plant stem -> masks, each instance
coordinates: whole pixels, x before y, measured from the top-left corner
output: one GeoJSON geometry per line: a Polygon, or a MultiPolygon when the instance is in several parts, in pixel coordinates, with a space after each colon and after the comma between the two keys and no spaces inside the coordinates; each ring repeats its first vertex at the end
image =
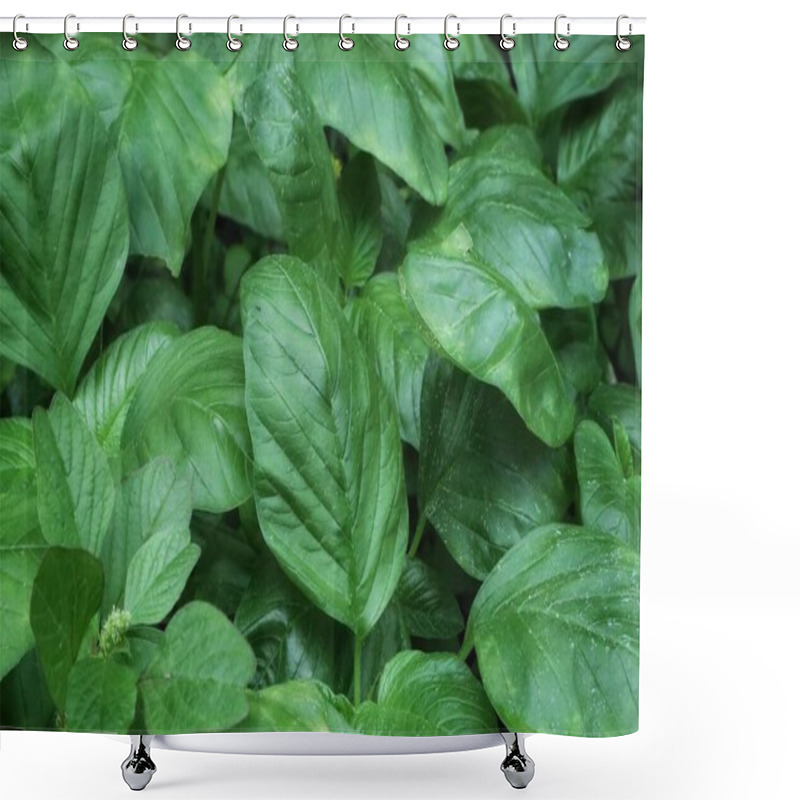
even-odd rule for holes
{"type": "Polygon", "coordinates": [[[473,648],[473,643],[469,639],[465,638],[459,651],[457,655],[460,660],[466,661],[473,648]]]}
{"type": "Polygon", "coordinates": [[[194,260],[193,289],[193,304],[195,319],[195,325],[199,326],[205,323],[207,312],[207,277],[209,272],[212,244],[222,187],[224,181],[225,169],[224,165],[217,174],[213,191],[200,256],[194,260]]]}
{"type": "Polygon", "coordinates": [[[419,517],[412,541],[407,555],[412,559],[416,554],[418,549],[427,523],[427,517],[423,512],[419,517]]]}
{"type": "Polygon", "coordinates": [[[361,665],[362,639],[357,635],[355,636],[354,657],[354,706],[357,710],[359,706],[361,697],[361,665]]]}

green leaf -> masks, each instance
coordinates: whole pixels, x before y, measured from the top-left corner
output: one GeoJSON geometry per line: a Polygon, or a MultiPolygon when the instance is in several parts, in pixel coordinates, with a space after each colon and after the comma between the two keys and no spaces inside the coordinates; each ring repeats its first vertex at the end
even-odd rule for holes
{"type": "Polygon", "coordinates": [[[474,144],[469,155],[458,160],[450,169],[448,200],[432,235],[444,240],[463,224],[471,235],[473,251],[505,279],[530,309],[554,307],[574,308],[601,301],[606,293],[608,273],[597,236],[587,231],[590,221],[573,203],[567,195],[547,178],[538,166],[539,151],[531,137],[516,127],[486,132],[474,144]]]}
{"type": "Polygon", "coordinates": [[[624,428],[631,445],[635,468],[639,469],[641,457],[641,392],[637,387],[621,383],[615,384],[600,384],[590,396],[587,408],[590,417],[601,425],[609,437],[613,436],[613,421],[618,421],[624,428]]]}
{"type": "Polygon", "coordinates": [[[551,449],[530,433],[518,415],[501,394],[465,374],[443,359],[431,357],[426,368],[422,394],[422,441],[418,487],[420,509],[430,520],[456,562],[470,575],[482,580],[502,556],[533,527],[563,518],[572,500],[573,479],[570,455],[565,448],[551,449]]]}
{"type": "Polygon", "coordinates": [[[265,688],[257,692],[248,692],[249,712],[246,718],[232,729],[237,732],[277,732],[333,732],[342,733],[353,732],[353,709],[346,697],[334,694],[329,687],[318,681],[293,681],[265,688]]]}
{"type": "Polygon", "coordinates": [[[615,419],[614,429],[617,446],[616,450],[601,427],[593,421],[584,420],[576,427],[574,443],[580,494],[580,504],[581,518],[585,526],[614,535],[634,550],[638,550],[640,537],[641,481],[639,475],[634,474],[633,460],[629,441],[623,427],[615,419]]]}
{"type": "Polygon", "coordinates": [[[403,619],[411,635],[431,639],[447,639],[460,633],[464,627],[464,620],[455,597],[436,571],[419,559],[411,558],[406,561],[406,566],[397,589],[397,601],[400,607],[403,619]]]}
{"type": "Polygon", "coordinates": [[[194,312],[191,302],[182,289],[180,283],[170,275],[165,273],[155,277],[138,277],[134,280],[124,279],[119,293],[121,308],[121,312],[117,321],[121,328],[127,329],[153,322],[169,323],[182,331],[189,331],[194,326],[194,312]]]}
{"type": "Polygon", "coordinates": [[[255,659],[249,645],[221,611],[204,602],[192,602],[182,607],[172,618],[155,657],[140,680],[147,730],[151,733],[200,733],[227,729],[243,719],[249,713],[245,689],[255,670],[255,659]]]}
{"type": "Polygon", "coordinates": [[[639,272],[633,284],[629,301],[629,323],[636,365],[636,371],[639,383],[641,384],[642,368],[642,276],[639,272]]]}
{"type": "MultiPolygon", "coordinates": [[[[441,206],[447,195],[447,163],[440,128],[447,113],[442,106],[442,99],[449,90],[446,81],[452,81],[447,69],[423,62],[421,69],[427,76],[410,67],[409,58],[394,58],[391,37],[372,36],[362,38],[345,59],[329,57],[330,38],[324,35],[303,36],[303,46],[293,53],[297,78],[314,102],[321,121],[339,130],[354,144],[388,166],[430,203],[441,206]],[[438,78],[432,77],[440,68],[442,72],[438,78]]],[[[457,113],[457,103],[450,100],[450,113],[457,113]]]]}
{"type": "Polygon", "coordinates": [[[407,651],[397,655],[385,668],[379,684],[377,703],[367,702],[358,709],[356,722],[360,732],[375,735],[427,736],[492,733],[498,730],[495,714],[480,683],[462,661],[452,654],[407,651]]]}
{"type": "Polygon", "coordinates": [[[308,600],[283,574],[274,560],[262,559],[236,612],[235,624],[252,646],[257,659],[256,686],[260,687],[289,681],[315,678],[331,686],[337,679],[335,658],[336,654],[335,623],[308,600]]]}
{"type": "Polygon", "coordinates": [[[129,470],[158,456],[169,456],[179,471],[192,479],[193,508],[221,512],[237,507],[250,496],[250,444],[244,406],[244,375],[241,339],[212,326],[195,330],[168,344],[155,355],[142,376],[129,409],[122,436],[124,466],[129,470]]]}
{"type": "Polygon", "coordinates": [[[228,86],[214,64],[197,59],[157,59],[133,53],[130,59],[87,59],[80,64],[79,74],[86,85],[95,88],[98,82],[106,83],[106,89],[98,95],[108,102],[105,118],[121,164],[130,212],[131,252],[162,259],[174,276],[179,275],[189,240],[191,215],[208,182],[226,162],[231,139],[233,108],[228,86]]]}
{"type": "Polygon", "coordinates": [[[531,431],[550,446],[562,445],[573,431],[574,409],[563,377],[537,316],[511,284],[499,273],[472,251],[468,236],[462,227],[448,241],[437,247],[419,246],[409,251],[400,271],[401,288],[410,298],[438,347],[462,368],[482,381],[497,386],[512,403],[531,431]]]}
{"type": "Polygon", "coordinates": [[[273,63],[271,69],[253,83],[244,95],[242,115],[254,148],[267,170],[281,214],[286,240],[292,253],[320,270],[328,286],[333,288],[338,271],[335,264],[340,219],[332,157],[326,141],[322,125],[307,94],[297,82],[290,67],[273,63]]]}
{"type": "Polygon", "coordinates": [[[56,709],[49,691],[36,648],[30,650],[8,674],[0,682],[0,712],[3,728],[14,728],[24,730],[46,730],[55,728],[56,709]]]}
{"type": "Polygon", "coordinates": [[[380,381],[368,364],[362,348],[334,299],[305,264],[287,255],[263,259],[247,272],[242,283],[242,311],[245,346],[246,402],[255,462],[254,489],[259,521],[264,538],[286,573],[319,607],[363,637],[377,621],[393,593],[400,576],[407,537],[407,510],[400,440],[396,420],[380,381]]]}
{"type": "Polygon", "coordinates": [[[108,535],[105,540],[102,556],[106,578],[103,605],[103,611],[106,615],[114,605],[120,606],[129,566],[145,543],[153,538],[167,536],[189,543],[189,525],[191,514],[191,485],[187,477],[178,475],[172,462],[166,458],[157,458],[131,474],[122,481],[118,491],[108,535]]]}
{"type": "Polygon", "coordinates": [[[77,658],[83,638],[94,615],[100,606],[103,590],[103,572],[101,563],[86,551],[54,547],[47,550],[35,579],[31,596],[30,621],[48,685],[54,700],[59,708],[64,709],[70,672],[77,658]]]}
{"type": "MultiPolygon", "coordinates": [[[[360,693],[361,697],[366,697],[371,695],[385,666],[395,655],[411,647],[411,641],[405,620],[395,595],[377,622],[363,641],[361,654],[360,693]]],[[[353,664],[353,648],[349,647],[346,652],[349,659],[349,663],[353,664]]],[[[355,685],[354,677],[349,689],[354,695],[355,685]]]]}
{"type": "Polygon", "coordinates": [[[21,418],[5,418],[0,421],[0,631],[0,678],[6,676],[33,645],[34,638],[29,619],[30,599],[34,580],[47,545],[40,532],[37,513],[37,495],[35,463],[31,421],[21,418]]]}
{"type": "Polygon", "coordinates": [[[229,158],[227,163],[219,203],[219,212],[269,239],[280,240],[284,238],[282,218],[268,170],[255,150],[241,115],[235,114],[229,158]]]}
{"type": "Polygon", "coordinates": [[[37,407],[33,415],[33,436],[37,467],[37,503],[39,520],[44,537],[51,544],[72,547],[81,547],[96,555],[100,554],[114,507],[114,486],[112,474],[105,455],[75,407],[59,393],[54,399],[49,412],[37,407]]]}
{"type": "Polygon", "coordinates": [[[374,160],[367,153],[359,153],[347,164],[342,173],[338,188],[341,213],[341,225],[339,261],[342,278],[346,287],[363,286],[375,269],[382,242],[381,215],[381,192],[374,160]]]}
{"type": "MultiPolygon", "coordinates": [[[[510,74],[503,53],[498,47],[496,38],[485,35],[474,35],[461,38],[458,49],[451,52],[448,57],[455,78],[459,81],[486,81],[511,89],[510,74]]],[[[440,42],[434,42],[438,46],[440,42]]]]}
{"type": "Polygon", "coordinates": [[[101,732],[126,734],[134,720],[137,694],[137,673],[128,667],[111,659],[88,658],[77,662],[70,673],[66,698],[66,728],[71,731],[101,732]]]}
{"type": "Polygon", "coordinates": [[[200,555],[200,548],[189,541],[188,529],[184,536],[177,535],[172,531],[164,531],[148,539],[135,554],[127,573],[124,608],[131,612],[131,624],[155,624],[163,620],[178,600],[200,555]]]}
{"type": "Polygon", "coordinates": [[[0,118],[4,121],[0,130],[0,272],[0,354],[33,370],[57,389],[72,394],[80,369],[123,273],[128,247],[127,211],[120,168],[101,121],[89,97],[65,65],[31,60],[17,62],[0,59],[0,118]]]}
{"type": "Polygon", "coordinates": [[[553,524],[532,531],[500,561],[482,585],[471,610],[467,638],[474,641],[483,682],[490,701],[509,730],[588,736],[612,736],[635,732],[638,722],[639,559],[635,552],[610,535],[571,525],[553,524]]]}
{"type": "Polygon", "coordinates": [[[73,403],[86,422],[89,429],[103,448],[107,456],[111,457],[119,452],[124,422],[135,390],[147,366],[158,351],[179,336],[178,330],[171,325],[163,323],[149,323],[119,336],[92,366],[77,389],[73,403]]]}
{"type": "MultiPolygon", "coordinates": [[[[541,35],[516,36],[517,44],[511,52],[511,65],[520,98],[534,120],[540,122],[551,112],[581,98],[589,97],[608,88],[624,71],[637,69],[641,60],[632,59],[630,52],[619,52],[605,35],[581,35],[569,37],[570,45],[566,51],[557,51],[553,46],[553,36],[541,35]]],[[[641,51],[643,47],[643,37],[632,37],[633,47],[641,51]]]]}
{"type": "Polygon", "coordinates": [[[420,397],[423,374],[428,353],[428,347],[411,312],[401,294],[396,274],[382,272],[370,279],[359,296],[348,305],[347,314],[368,356],[378,374],[397,415],[402,438],[418,449],[420,445],[420,397]]]}

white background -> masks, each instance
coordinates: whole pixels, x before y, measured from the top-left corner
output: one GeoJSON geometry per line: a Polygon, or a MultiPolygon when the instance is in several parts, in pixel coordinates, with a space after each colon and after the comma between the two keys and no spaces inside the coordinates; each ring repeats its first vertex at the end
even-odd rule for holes
{"type": "MultiPolygon", "coordinates": [[[[347,7],[303,0],[267,4],[240,0],[231,8],[215,0],[140,0],[128,6],[116,0],[22,1],[2,13],[35,16],[136,14],[141,15],[270,16],[407,15],[445,16],[537,15],[648,16],[645,80],[644,202],[644,365],[641,701],[640,732],[617,740],[588,740],[535,736],[528,740],[538,771],[527,795],[546,800],[769,799],[797,798],[800,701],[798,674],[800,524],[796,503],[800,498],[798,399],[800,259],[798,255],[798,168],[797,85],[798,4],[778,3],[607,2],[525,3],[508,1],[502,8],[483,0],[410,0],[394,6],[383,0],[348,0],[347,7]]],[[[472,753],[402,757],[287,758],[154,752],[159,770],[146,793],[154,798],[437,798],[486,799],[512,796],[499,770],[501,749],[472,753]]],[[[127,746],[104,736],[3,731],[0,743],[0,791],[4,798],[128,798],[119,770],[127,746]]]]}

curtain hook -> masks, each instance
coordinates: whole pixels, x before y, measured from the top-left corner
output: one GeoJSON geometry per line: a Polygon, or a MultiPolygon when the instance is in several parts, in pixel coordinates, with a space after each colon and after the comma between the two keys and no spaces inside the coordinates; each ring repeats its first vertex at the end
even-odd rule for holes
{"type": "MultiPolygon", "coordinates": [[[[558,30],[559,20],[568,18],[566,14],[560,14],[555,17],[554,30],[555,37],[554,46],[557,51],[564,51],[568,48],[570,43],[568,39],[561,37],[558,30]]],[[[570,24],[568,21],[567,26],[567,35],[570,36],[570,24]]]]}
{"type": "MultiPolygon", "coordinates": [[[[500,36],[499,45],[502,50],[507,51],[511,50],[515,45],[515,40],[504,33],[504,24],[506,19],[512,19],[512,14],[503,14],[500,20],[500,36]]],[[[512,36],[516,34],[516,24],[512,23],[512,36]]]]}
{"type": "MultiPolygon", "coordinates": [[[[339,38],[340,36],[339,45],[340,49],[344,51],[350,51],[354,46],[354,41],[352,38],[344,36],[343,31],[343,23],[345,19],[352,19],[351,15],[345,14],[340,17],[339,24],[339,38]]],[[[353,29],[354,31],[354,24],[353,29]]]]}
{"type": "MultiPolygon", "coordinates": [[[[402,14],[395,17],[395,39],[394,46],[399,51],[406,51],[410,46],[410,39],[399,35],[399,21],[402,19],[407,19],[406,15],[402,14]]],[[[410,33],[410,24],[407,23],[407,32],[410,33]]]]}
{"type": "MultiPolygon", "coordinates": [[[[180,23],[182,19],[188,18],[188,14],[179,14],[176,19],[176,48],[182,51],[188,50],[191,46],[191,40],[183,36],[180,31],[180,23]]],[[[191,31],[191,24],[190,29],[191,31]]]]}
{"type": "MultiPolygon", "coordinates": [[[[620,31],[620,24],[623,19],[629,19],[628,15],[620,15],[617,19],[616,30],[617,40],[615,46],[619,51],[624,52],[630,49],[632,44],[628,38],[621,36],[620,31]]],[[[629,29],[628,33],[631,34],[632,30],[632,25],[629,23],[628,27],[629,29]]]]}
{"type": "MultiPolygon", "coordinates": [[[[69,19],[76,18],[76,14],[67,14],[64,19],[64,40],[63,47],[69,51],[73,51],[77,49],[79,45],[78,39],[69,35],[68,28],[69,19]]],[[[77,25],[77,30],[79,30],[79,25],[77,25]]]]}
{"type": "MultiPolygon", "coordinates": [[[[444,39],[443,44],[445,48],[450,51],[456,50],[460,44],[458,38],[451,36],[448,31],[448,24],[450,19],[457,19],[456,14],[449,14],[445,17],[444,24],[444,39]]],[[[460,23],[457,23],[457,33],[460,33],[460,23]]]]}
{"type": "Polygon", "coordinates": [[[138,45],[138,41],[134,38],[130,37],[127,32],[127,21],[130,19],[135,19],[134,15],[130,14],[126,14],[123,18],[122,25],[122,33],[123,37],[122,42],[122,47],[127,51],[131,51],[136,49],[138,45]]]}
{"type": "MultiPolygon", "coordinates": [[[[283,48],[288,52],[293,52],[298,48],[299,44],[298,39],[290,36],[287,29],[289,20],[296,19],[296,17],[292,15],[288,15],[284,17],[283,30],[283,37],[284,35],[283,48]]],[[[297,26],[297,30],[299,30],[299,26],[297,26]]]]}
{"type": "Polygon", "coordinates": [[[17,51],[24,51],[28,46],[28,41],[24,38],[18,36],[17,31],[17,21],[20,19],[25,19],[25,15],[18,14],[13,19],[12,27],[13,37],[12,47],[17,51]]]}
{"type": "MultiPolygon", "coordinates": [[[[228,17],[227,28],[227,34],[228,40],[226,44],[227,49],[232,52],[237,52],[242,49],[243,43],[241,40],[232,36],[231,29],[231,21],[240,18],[236,15],[232,15],[228,17]]],[[[240,30],[241,32],[241,25],[240,30]]]]}

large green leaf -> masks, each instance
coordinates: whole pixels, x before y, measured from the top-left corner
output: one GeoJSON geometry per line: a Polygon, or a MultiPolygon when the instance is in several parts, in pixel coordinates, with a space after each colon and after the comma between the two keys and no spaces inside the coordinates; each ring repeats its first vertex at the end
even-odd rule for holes
{"type": "Polygon", "coordinates": [[[576,427],[574,443],[580,494],[581,519],[585,526],[614,535],[634,550],[638,550],[640,535],[641,479],[635,471],[629,440],[622,425],[614,420],[615,445],[610,441],[601,427],[593,421],[584,420],[576,427]]]}
{"type": "Polygon", "coordinates": [[[428,353],[428,346],[421,334],[418,325],[400,292],[397,276],[392,273],[381,273],[370,279],[360,294],[347,308],[348,315],[396,411],[403,439],[419,449],[420,443],[420,397],[423,374],[428,353]]]}
{"type": "Polygon", "coordinates": [[[54,547],[46,552],[34,582],[31,598],[30,621],[48,685],[54,700],[61,710],[65,705],[69,676],[92,618],[100,606],[103,590],[103,572],[101,563],[87,551],[54,547]]]}
{"type": "Polygon", "coordinates": [[[252,646],[257,659],[256,686],[267,686],[288,681],[315,678],[329,685],[336,683],[336,656],[335,623],[307,599],[283,574],[275,561],[264,559],[259,563],[258,568],[236,611],[235,624],[252,646]]]}
{"type": "Polygon", "coordinates": [[[214,327],[204,327],[190,332],[159,350],[142,376],[127,415],[122,437],[125,467],[129,470],[158,456],[168,456],[176,464],[179,473],[191,476],[194,508],[211,511],[227,511],[243,503],[250,495],[250,444],[244,405],[244,375],[241,339],[214,327]]]}
{"type": "Polygon", "coordinates": [[[450,169],[448,200],[435,228],[437,238],[444,239],[463,224],[469,232],[475,253],[498,272],[514,289],[526,305],[533,309],[553,307],[574,308],[603,300],[608,282],[608,272],[603,261],[603,253],[596,235],[586,231],[591,221],[573,203],[566,194],[546,177],[537,164],[538,153],[531,144],[524,146],[525,138],[519,128],[513,127],[508,134],[495,130],[482,135],[474,144],[469,154],[457,161],[450,169]]]}
{"type": "Polygon", "coordinates": [[[403,552],[407,539],[407,511],[400,439],[396,419],[382,386],[334,298],[306,265],[289,255],[265,258],[247,272],[242,283],[242,311],[245,346],[246,403],[255,460],[254,489],[259,520],[264,538],[288,575],[319,607],[363,637],[376,622],[392,595],[403,567],[403,552]]]}
{"type": "Polygon", "coordinates": [[[104,732],[126,734],[134,719],[137,694],[137,673],[128,667],[112,659],[91,658],[78,661],[70,673],[66,698],[66,729],[71,731],[104,732]]]}
{"type": "Polygon", "coordinates": [[[233,115],[232,99],[225,81],[214,64],[192,57],[181,59],[156,59],[143,51],[127,54],[131,58],[85,58],[75,64],[80,78],[104,107],[104,116],[122,168],[130,212],[131,252],[162,259],[173,275],[179,275],[189,240],[192,213],[208,182],[226,162],[231,138],[233,115]]]}
{"type": "Polygon", "coordinates": [[[31,421],[21,418],[0,419],[0,630],[0,679],[8,673],[35,643],[29,620],[30,599],[34,580],[47,545],[40,532],[37,513],[37,496],[35,462],[31,421]]]}
{"type": "MultiPolygon", "coordinates": [[[[387,663],[401,651],[408,650],[411,646],[411,640],[402,611],[395,595],[377,622],[363,641],[360,662],[360,697],[364,698],[372,695],[382,672],[387,663]]],[[[346,652],[352,664],[353,658],[353,650],[347,647],[346,652]]],[[[355,673],[350,687],[351,693],[355,696],[355,673]]]]}
{"type": "Polygon", "coordinates": [[[128,250],[127,210],[120,167],[102,122],[88,96],[65,64],[4,59],[0,60],[0,183],[3,188],[0,198],[0,342],[1,354],[35,371],[55,387],[71,395],[81,367],[122,275],[128,250]]]}
{"type": "Polygon", "coordinates": [[[322,125],[307,94],[297,82],[289,65],[273,64],[245,93],[242,106],[242,115],[256,152],[266,167],[282,217],[285,237],[292,253],[318,268],[332,289],[338,272],[334,260],[337,254],[337,238],[339,234],[339,211],[332,157],[326,141],[322,125]]]}
{"type": "Polygon", "coordinates": [[[573,483],[571,460],[565,448],[551,449],[530,433],[516,412],[499,392],[467,375],[445,360],[431,356],[426,369],[422,395],[422,441],[418,487],[420,509],[431,521],[453,557],[468,574],[482,580],[503,555],[533,527],[562,519],[572,501],[573,483]]]}
{"type": "Polygon", "coordinates": [[[248,692],[249,714],[232,729],[237,732],[277,732],[310,732],[315,733],[327,731],[341,733],[353,732],[353,708],[346,697],[336,694],[326,685],[318,681],[292,681],[265,688],[257,692],[248,692]]]}
{"type": "MultiPolygon", "coordinates": [[[[412,59],[395,57],[391,37],[370,36],[362,38],[345,59],[329,57],[330,38],[324,34],[303,36],[303,45],[293,54],[297,79],[312,98],[322,122],[344,133],[357,147],[370,153],[393,170],[429,202],[438,205],[444,202],[447,192],[447,162],[440,130],[447,121],[442,99],[450,93],[455,97],[449,68],[422,61],[420,70],[412,69],[412,59]]],[[[449,113],[458,113],[458,104],[451,99],[449,113]]]]}
{"type": "Polygon", "coordinates": [[[357,710],[356,723],[360,732],[376,735],[431,736],[490,733],[498,730],[495,714],[480,683],[462,661],[452,654],[407,651],[397,655],[385,668],[381,677],[376,703],[366,702],[357,710]]]}
{"type": "Polygon", "coordinates": [[[15,728],[23,730],[45,730],[55,728],[56,708],[49,691],[36,648],[30,650],[20,661],[0,682],[0,724],[5,728],[15,728]]]}
{"type": "Polygon", "coordinates": [[[495,385],[507,396],[532,432],[551,446],[563,445],[573,430],[574,409],[557,362],[538,319],[512,284],[474,252],[470,238],[464,228],[458,228],[447,241],[438,245],[420,245],[410,250],[400,270],[401,286],[409,297],[439,348],[461,367],[482,381],[495,385]]]}
{"type": "Polygon", "coordinates": [[[121,606],[128,568],[138,551],[151,538],[164,535],[188,543],[191,512],[191,485],[187,477],[178,475],[171,461],[166,458],[156,458],[123,480],[118,490],[109,532],[105,540],[102,555],[106,578],[102,611],[107,614],[114,605],[121,606]]]}
{"type": "Polygon", "coordinates": [[[75,394],[74,405],[84,418],[90,430],[109,457],[118,453],[125,419],[133,394],[144,371],[156,353],[180,334],[174,326],[164,323],[149,323],[119,336],[93,365],[81,382],[75,394]]]}
{"type": "Polygon", "coordinates": [[[600,384],[590,396],[587,408],[589,416],[601,425],[610,438],[614,435],[613,424],[615,420],[623,426],[631,445],[635,469],[640,469],[641,451],[641,392],[636,386],[620,383],[615,384],[600,384]]]}
{"type": "Polygon", "coordinates": [[[114,486],[112,474],[105,455],[75,407],[62,395],[57,394],[48,412],[36,407],[33,416],[33,436],[36,459],[38,493],[37,497],[38,513],[42,532],[48,543],[70,547],[81,547],[96,555],[100,554],[114,507],[114,486]]]}
{"type": "Polygon", "coordinates": [[[455,636],[464,629],[464,620],[455,597],[452,592],[436,571],[418,558],[409,558],[397,589],[397,599],[403,619],[411,635],[431,639],[445,639],[455,636]]]}
{"type": "Polygon", "coordinates": [[[472,606],[467,637],[474,640],[482,680],[492,704],[509,730],[588,736],[612,736],[635,732],[638,722],[639,559],[636,553],[611,535],[571,525],[555,524],[534,530],[501,560],[483,584],[472,606]]]}
{"type": "Polygon", "coordinates": [[[248,712],[245,688],[255,672],[255,658],[247,642],[222,612],[207,603],[196,601],[183,606],[170,621],[155,657],[140,680],[147,730],[151,733],[197,733],[227,729],[242,720],[248,712]]]}

